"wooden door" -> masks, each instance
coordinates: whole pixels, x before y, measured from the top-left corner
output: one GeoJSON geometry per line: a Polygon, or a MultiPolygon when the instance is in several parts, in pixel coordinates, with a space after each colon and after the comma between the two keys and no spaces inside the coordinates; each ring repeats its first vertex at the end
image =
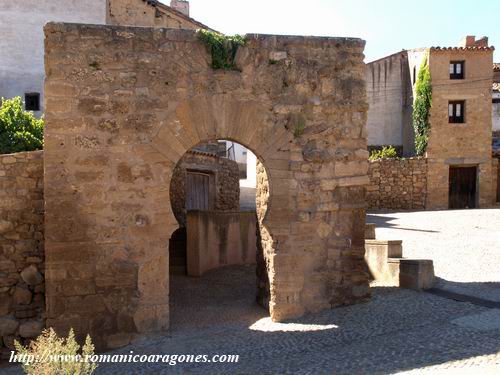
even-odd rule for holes
{"type": "Polygon", "coordinates": [[[449,176],[449,208],[453,209],[472,208],[476,208],[476,191],[477,171],[477,167],[450,167],[449,176]]]}
{"type": "Polygon", "coordinates": [[[209,201],[210,175],[202,173],[194,172],[187,172],[186,191],[186,210],[209,210],[209,201]]]}

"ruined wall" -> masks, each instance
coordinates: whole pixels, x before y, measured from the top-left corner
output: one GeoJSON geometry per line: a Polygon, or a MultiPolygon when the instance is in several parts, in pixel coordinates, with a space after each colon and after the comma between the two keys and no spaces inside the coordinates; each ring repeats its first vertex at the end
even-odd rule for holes
{"type": "Polygon", "coordinates": [[[174,170],[171,181],[170,200],[174,215],[181,226],[186,226],[186,208],[185,204],[186,196],[186,179],[187,171],[197,171],[209,173],[213,182],[214,187],[213,206],[209,209],[217,211],[235,211],[239,210],[239,196],[240,196],[238,164],[231,160],[206,153],[194,151],[190,151],[183,156],[174,170]]]}
{"type": "Polygon", "coordinates": [[[368,146],[377,146],[391,145],[402,149],[405,156],[413,153],[413,131],[411,123],[412,100],[412,89],[407,56],[406,52],[401,52],[366,64],[367,95],[369,106],[367,124],[368,146]]]}
{"type": "Polygon", "coordinates": [[[0,340],[0,357],[13,348],[13,339],[36,337],[44,325],[45,311],[44,267],[43,212],[43,151],[0,155],[0,340]]]}
{"type": "Polygon", "coordinates": [[[47,324],[62,332],[72,325],[79,336],[89,332],[99,348],[125,345],[136,335],[168,329],[169,323],[168,237],[178,225],[169,203],[169,189],[173,169],[185,152],[201,142],[213,139],[231,139],[251,149],[266,167],[270,194],[267,213],[263,221],[262,245],[269,285],[267,306],[272,320],[279,321],[321,310],[365,300],[369,295],[368,277],[364,260],[365,187],[368,183],[367,170],[365,67],[363,61],[364,42],[358,39],[262,35],[247,34],[245,47],[239,48],[236,58],[237,71],[216,71],[211,68],[211,57],[195,32],[188,30],[55,24],[46,25],[46,64],[47,126],[45,142],[46,260],[47,324]]]}
{"type": "Polygon", "coordinates": [[[368,174],[370,178],[370,184],[367,188],[367,195],[366,197],[369,209],[401,209],[405,210],[416,209],[425,209],[426,205],[427,183],[427,161],[423,158],[411,158],[409,159],[380,159],[369,162],[369,167],[368,174]]]}
{"type": "Polygon", "coordinates": [[[427,150],[428,166],[428,188],[427,209],[448,209],[449,181],[449,167],[464,165],[478,167],[478,194],[477,207],[487,207],[493,204],[495,195],[492,186],[491,146],[492,142],[492,95],[491,82],[492,78],[493,50],[443,49],[434,49],[430,48],[429,62],[432,84],[432,105],[430,117],[430,131],[427,150]],[[465,100],[465,123],[449,123],[448,114],[448,103],[452,100],[465,100]],[[449,62],[465,60],[465,80],[449,80],[449,62]]]}
{"type": "Polygon", "coordinates": [[[156,4],[150,4],[150,1],[142,0],[106,0],[108,3],[108,14],[107,23],[114,25],[121,25],[174,28],[193,29],[208,28],[196,21],[187,17],[171,8],[160,3],[156,4]]]}

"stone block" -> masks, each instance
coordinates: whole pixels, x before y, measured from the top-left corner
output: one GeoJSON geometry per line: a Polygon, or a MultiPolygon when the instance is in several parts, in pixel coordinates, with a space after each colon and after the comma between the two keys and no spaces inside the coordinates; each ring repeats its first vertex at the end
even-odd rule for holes
{"type": "Polygon", "coordinates": [[[19,322],[16,320],[12,318],[7,317],[4,317],[0,318],[0,336],[6,336],[14,334],[19,326],[19,322]]]}
{"type": "Polygon", "coordinates": [[[44,327],[44,323],[37,321],[30,321],[32,322],[28,322],[22,323],[19,327],[19,335],[24,338],[36,338],[42,331],[44,327]]]}
{"type": "Polygon", "coordinates": [[[417,290],[423,290],[432,288],[435,280],[433,264],[433,260],[415,259],[400,259],[400,272],[399,276],[400,280],[400,287],[417,290]]]}
{"type": "Polygon", "coordinates": [[[43,276],[42,276],[35,265],[30,265],[24,269],[20,272],[21,277],[25,283],[31,286],[35,286],[41,284],[44,280],[43,276]]]}
{"type": "Polygon", "coordinates": [[[27,305],[31,303],[32,298],[32,294],[27,288],[19,287],[19,286],[14,289],[13,297],[13,301],[15,305],[27,305]]]}

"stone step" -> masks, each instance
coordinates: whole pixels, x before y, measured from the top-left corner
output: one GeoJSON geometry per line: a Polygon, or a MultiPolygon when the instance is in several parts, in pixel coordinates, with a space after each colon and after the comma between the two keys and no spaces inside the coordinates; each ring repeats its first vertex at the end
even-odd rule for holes
{"type": "Polygon", "coordinates": [[[432,260],[418,259],[407,259],[403,258],[402,245],[402,241],[398,240],[365,240],[365,260],[372,278],[381,286],[393,286],[407,288],[417,290],[431,289],[434,282],[434,270],[432,260]]]}
{"type": "Polygon", "coordinates": [[[432,288],[434,283],[435,277],[433,265],[433,261],[425,259],[390,258],[388,262],[393,274],[399,281],[398,286],[404,288],[416,290],[424,290],[432,288]]]}

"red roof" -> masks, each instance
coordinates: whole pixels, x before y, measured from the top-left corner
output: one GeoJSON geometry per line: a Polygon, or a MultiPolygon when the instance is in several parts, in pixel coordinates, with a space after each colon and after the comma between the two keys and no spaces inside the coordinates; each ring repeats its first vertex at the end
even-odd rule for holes
{"type": "Polygon", "coordinates": [[[495,50],[494,46],[486,47],[475,46],[465,47],[441,47],[437,46],[435,47],[431,47],[430,50],[433,51],[493,51],[495,50]]]}

